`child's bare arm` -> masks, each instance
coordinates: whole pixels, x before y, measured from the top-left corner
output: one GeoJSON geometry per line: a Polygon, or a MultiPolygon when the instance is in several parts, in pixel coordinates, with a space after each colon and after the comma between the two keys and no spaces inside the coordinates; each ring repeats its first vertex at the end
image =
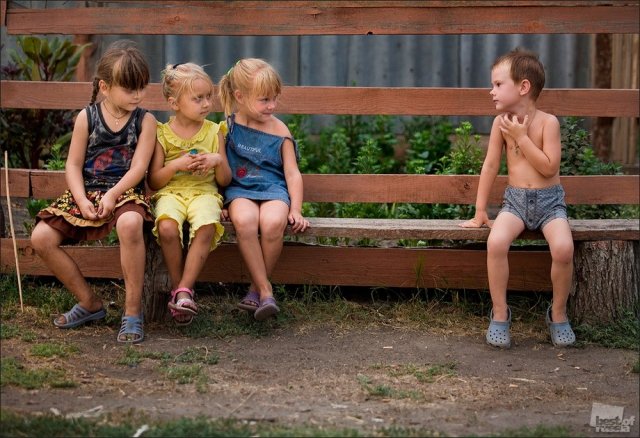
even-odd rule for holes
{"type": "Polygon", "coordinates": [[[109,217],[112,213],[117,199],[121,195],[127,190],[135,186],[142,181],[149,166],[155,142],[156,130],[156,118],[150,113],[146,113],[143,118],[141,130],[129,170],[123,176],[117,184],[106,192],[100,201],[97,215],[101,218],[109,217]]]}
{"type": "Polygon", "coordinates": [[[78,115],[75,123],[65,168],[65,178],[68,186],[84,218],[89,220],[93,220],[97,219],[97,213],[92,203],[87,199],[84,184],[83,171],[89,135],[88,130],[88,120],[86,110],[82,110],[78,115]]]}
{"type": "MultiPolygon", "coordinates": [[[[217,153],[198,154],[193,156],[193,162],[189,165],[188,169],[195,173],[204,174],[215,168],[215,175],[216,183],[220,186],[227,186],[231,180],[231,170],[226,155],[225,147],[220,147],[217,153]]],[[[223,144],[222,134],[219,134],[219,144],[223,144]]]]}
{"type": "Polygon", "coordinates": [[[499,170],[500,163],[504,141],[500,128],[499,116],[494,119],[492,127],[486,156],[481,171],[475,205],[476,209],[474,218],[473,218],[459,225],[462,227],[469,228],[477,228],[485,225],[490,226],[490,222],[487,211],[488,200],[491,188],[499,170]]]}
{"type": "Polygon", "coordinates": [[[291,140],[286,139],[282,148],[282,154],[285,178],[286,180],[291,203],[288,218],[288,220],[294,232],[303,232],[309,226],[309,222],[302,216],[303,188],[303,180],[297,164],[297,160],[294,146],[291,140]]]}
{"type": "Polygon", "coordinates": [[[158,190],[167,185],[176,173],[180,171],[190,171],[190,167],[194,161],[194,155],[186,153],[180,157],[170,161],[165,164],[165,154],[162,145],[156,141],[155,148],[149,169],[148,181],[149,187],[153,190],[158,190]]]}
{"type": "Polygon", "coordinates": [[[544,118],[543,122],[537,126],[542,126],[542,145],[538,146],[532,141],[529,135],[530,121],[527,115],[521,124],[515,115],[511,118],[507,115],[501,116],[501,129],[504,134],[512,137],[527,160],[538,172],[546,178],[552,178],[558,174],[561,157],[561,145],[560,126],[556,117],[545,113],[539,112],[540,116],[544,118]]]}

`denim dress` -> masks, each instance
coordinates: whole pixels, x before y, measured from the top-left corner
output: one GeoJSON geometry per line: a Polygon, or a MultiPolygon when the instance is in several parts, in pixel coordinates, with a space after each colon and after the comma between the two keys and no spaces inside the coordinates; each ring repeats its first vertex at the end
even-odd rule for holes
{"type": "Polygon", "coordinates": [[[273,135],[235,123],[235,115],[231,115],[228,119],[229,130],[225,140],[227,157],[232,173],[232,180],[224,191],[224,204],[227,205],[237,198],[244,198],[258,201],[275,200],[281,200],[290,206],[290,200],[285,177],[281,151],[285,138],[293,142],[297,159],[298,155],[297,144],[293,138],[273,135]]]}

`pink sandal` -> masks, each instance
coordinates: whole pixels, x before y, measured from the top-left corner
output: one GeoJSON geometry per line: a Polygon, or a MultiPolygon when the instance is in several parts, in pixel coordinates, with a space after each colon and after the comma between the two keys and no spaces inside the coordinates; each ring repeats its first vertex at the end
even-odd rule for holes
{"type": "Polygon", "coordinates": [[[187,288],[178,288],[171,291],[171,299],[168,306],[172,316],[178,325],[187,325],[191,323],[198,310],[196,303],[193,299],[194,295],[194,290],[187,288]],[[185,292],[189,294],[189,298],[176,299],[178,293],[185,292]]]}

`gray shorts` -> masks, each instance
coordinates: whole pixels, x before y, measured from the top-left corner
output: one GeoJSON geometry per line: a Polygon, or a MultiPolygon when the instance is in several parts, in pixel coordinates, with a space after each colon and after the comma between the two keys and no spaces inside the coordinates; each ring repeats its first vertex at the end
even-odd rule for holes
{"type": "Polygon", "coordinates": [[[500,212],[508,212],[514,214],[523,221],[527,229],[531,230],[542,229],[549,221],[559,218],[567,219],[566,206],[564,199],[565,192],[560,184],[541,189],[530,189],[507,186],[504,195],[502,208],[500,212]]]}

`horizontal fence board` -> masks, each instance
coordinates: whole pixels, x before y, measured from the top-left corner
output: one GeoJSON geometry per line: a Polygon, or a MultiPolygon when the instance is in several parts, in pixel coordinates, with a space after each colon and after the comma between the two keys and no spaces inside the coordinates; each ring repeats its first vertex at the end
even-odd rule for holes
{"type": "Polygon", "coordinates": [[[154,7],[76,7],[71,14],[68,8],[33,9],[8,7],[6,11],[6,25],[9,34],[83,34],[106,35],[120,34],[177,35],[328,35],[467,34],[479,34],[530,33],[534,34],[573,33],[637,33],[638,4],[624,5],[592,5],[565,7],[559,2],[554,5],[505,6],[500,4],[475,6],[472,2],[465,7],[446,7],[446,3],[439,3],[434,8],[429,2],[393,7],[374,4],[343,7],[340,3],[306,2],[291,5],[286,2],[246,4],[221,1],[182,5],[159,4],[154,7]]]}
{"type": "MultiPolygon", "coordinates": [[[[365,174],[303,174],[304,202],[361,202],[384,203],[446,203],[474,205],[479,179],[479,175],[416,175],[394,174],[379,175],[365,174]]],[[[592,175],[590,176],[561,176],[561,182],[566,193],[566,202],[573,205],[588,204],[620,204],[637,205],[640,200],[640,175],[592,175]]],[[[42,199],[55,198],[64,192],[66,185],[63,171],[32,170],[31,175],[32,197],[42,199]]],[[[507,176],[498,176],[493,185],[490,197],[490,203],[500,203],[507,183],[507,176]]],[[[10,169],[10,182],[14,173],[24,175],[25,169],[10,169]]]]}
{"type": "MultiPolygon", "coordinates": [[[[8,175],[9,183],[9,193],[11,197],[15,197],[28,198],[30,195],[30,170],[26,169],[9,169],[8,175]]],[[[7,189],[6,172],[4,167],[2,166],[0,178],[0,195],[4,198],[6,197],[7,189]]]]}
{"type": "MultiPolygon", "coordinates": [[[[389,88],[378,87],[287,86],[283,88],[277,112],[284,114],[350,114],[373,115],[381,114],[394,115],[434,115],[487,116],[496,114],[487,88],[396,87],[389,88]]],[[[546,89],[541,94],[537,108],[559,116],[581,116],[640,117],[640,89],[546,89]]],[[[89,103],[93,87],[87,82],[1,81],[0,107],[7,108],[80,109],[89,103]]],[[[169,109],[162,95],[160,85],[155,83],[149,85],[142,106],[147,109],[165,111],[169,109]]],[[[213,111],[222,112],[221,104],[215,98],[213,111]]]]}
{"type": "MultiPolygon", "coordinates": [[[[272,278],[274,283],[321,285],[338,285],[382,287],[487,289],[486,254],[483,250],[438,249],[421,249],[330,247],[303,245],[285,245],[272,278]]],[[[548,251],[510,251],[509,258],[511,272],[508,289],[527,291],[551,291],[549,275],[551,261],[548,251]]],[[[92,278],[122,278],[118,247],[69,246],[64,248],[78,262],[84,276],[92,278]]],[[[199,281],[238,283],[249,282],[249,277],[236,245],[224,244],[211,253],[199,277],[199,281]]],[[[20,271],[22,275],[52,275],[35,254],[27,239],[18,239],[20,271]]],[[[6,274],[16,271],[11,239],[0,239],[1,271],[6,274]]]]}

